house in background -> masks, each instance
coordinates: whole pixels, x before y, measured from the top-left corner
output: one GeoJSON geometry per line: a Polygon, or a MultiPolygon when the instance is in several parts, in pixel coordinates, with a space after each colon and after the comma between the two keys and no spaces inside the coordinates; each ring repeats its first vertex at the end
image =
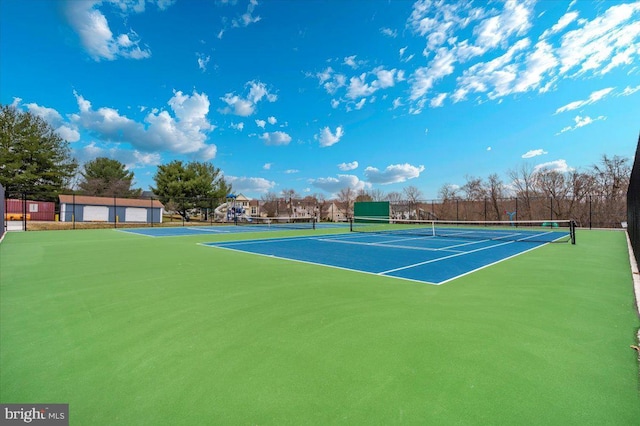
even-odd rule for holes
{"type": "Polygon", "coordinates": [[[335,222],[344,222],[348,221],[348,217],[345,211],[340,208],[335,202],[331,201],[322,207],[321,216],[321,220],[335,222]]]}
{"type": "Polygon", "coordinates": [[[60,221],[65,222],[108,222],[161,223],[165,206],[157,200],[149,199],[132,199],[109,197],[100,197],[76,195],[59,195],[60,207],[60,221]]]}

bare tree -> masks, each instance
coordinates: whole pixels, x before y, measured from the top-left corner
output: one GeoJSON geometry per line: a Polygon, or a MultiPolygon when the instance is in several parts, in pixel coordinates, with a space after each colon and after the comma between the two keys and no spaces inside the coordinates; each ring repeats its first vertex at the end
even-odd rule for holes
{"type": "Polygon", "coordinates": [[[403,191],[405,198],[409,205],[409,218],[414,219],[418,217],[418,209],[417,205],[422,195],[421,191],[417,187],[413,186],[409,186],[404,188],[403,187],[403,191]]]}
{"type": "Polygon", "coordinates": [[[341,189],[338,195],[338,199],[341,204],[344,211],[347,217],[351,216],[352,209],[352,205],[356,197],[355,191],[350,187],[345,188],[341,189]]]}
{"type": "Polygon", "coordinates": [[[482,178],[465,175],[466,183],[459,189],[465,193],[465,197],[467,200],[474,201],[484,200],[486,198],[487,194],[482,178]]]}
{"type": "Polygon", "coordinates": [[[537,185],[543,194],[550,202],[550,211],[558,218],[564,218],[566,213],[563,209],[561,201],[565,199],[569,192],[569,188],[565,175],[559,171],[543,169],[536,173],[536,179],[537,185]]]}
{"type": "Polygon", "coordinates": [[[369,193],[372,198],[373,201],[384,201],[386,200],[386,196],[382,190],[378,189],[374,189],[369,192],[369,193]]]}
{"type": "Polygon", "coordinates": [[[364,189],[360,189],[357,193],[357,195],[355,201],[358,202],[373,201],[373,197],[364,189]]]}
{"type": "Polygon", "coordinates": [[[507,174],[515,191],[515,196],[522,201],[519,205],[524,210],[523,215],[519,213],[519,217],[527,219],[533,219],[532,206],[532,198],[537,195],[535,187],[536,183],[534,170],[530,165],[525,163],[518,168],[507,171],[507,174]]]}
{"type": "Polygon", "coordinates": [[[485,191],[488,196],[491,203],[492,208],[495,213],[495,219],[500,220],[501,215],[501,211],[499,207],[499,200],[504,198],[505,192],[505,188],[504,184],[497,174],[493,174],[489,175],[487,185],[485,191]]]}
{"type": "Polygon", "coordinates": [[[616,155],[610,158],[605,154],[602,157],[600,165],[593,165],[592,167],[598,192],[608,200],[615,200],[626,196],[626,190],[629,184],[629,179],[631,170],[631,166],[628,158],[621,157],[616,155]]]}
{"type": "Polygon", "coordinates": [[[396,204],[402,201],[402,194],[397,192],[389,192],[386,197],[388,201],[392,204],[396,204]]]}
{"type": "Polygon", "coordinates": [[[278,196],[272,192],[268,192],[261,197],[263,203],[262,204],[261,211],[265,213],[269,217],[274,217],[278,215],[278,196]]]}
{"type": "Polygon", "coordinates": [[[284,189],[283,188],[282,193],[287,211],[288,216],[293,216],[293,199],[298,198],[298,195],[297,195],[295,190],[291,189],[284,189]]]}

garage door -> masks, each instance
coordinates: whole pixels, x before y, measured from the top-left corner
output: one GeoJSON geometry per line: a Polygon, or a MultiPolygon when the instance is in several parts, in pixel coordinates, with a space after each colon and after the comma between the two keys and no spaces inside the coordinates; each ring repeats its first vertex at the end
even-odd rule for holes
{"type": "Polygon", "coordinates": [[[127,207],[125,214],[125,222],[147,222],[147,209],[143,208],[137,208],[127,207]]]}
{"type": "Polygon", "coordinates": [[[83,221],[108,221],[109,208],[105,206],[85,206],[83,210],[83,221]]]}

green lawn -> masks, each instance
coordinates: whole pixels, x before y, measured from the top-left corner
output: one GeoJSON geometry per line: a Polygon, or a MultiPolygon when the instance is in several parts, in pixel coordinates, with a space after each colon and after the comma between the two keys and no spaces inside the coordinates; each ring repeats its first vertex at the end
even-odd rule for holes
{"type": "MultiPolygon", "coordinates": [[[[297,425],[308,424],[383,425],[400,424],[443,425],[637,425],[640,418],[640,387],[636,352],[631,349],[640,321],[634,309],[634,298],[625,237],[622,232],[578,230],[578,245],[552,244],[439,286],[435,286],[205,247],[196,243],[217,240],[215,236],[151,238],[109,230],[10,232],[0,246],[0,403],[69,403],[71,425],[297,425]]],[[[276,236],[271,234],[240,234],[236,238],[276,236]]]]}

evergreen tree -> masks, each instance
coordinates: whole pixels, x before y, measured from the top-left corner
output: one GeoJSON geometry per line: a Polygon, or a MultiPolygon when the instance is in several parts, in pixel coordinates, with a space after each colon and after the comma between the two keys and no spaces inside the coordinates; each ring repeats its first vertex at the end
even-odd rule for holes
{"type": "Polygon", "coordinates": [[[140,195],[141,190],[135,190],[131,189],[134,177],[134,172],[126,170],[126,166],[117,160],[100,157],[88,162],[84,166],[84,171],[80,173],[83,179],[79,184],[79,187],[83,193],[87,195],[98,196],[135,197],[140,195]]]}
{"type": "Polygon", "coordinates": [[[6,189],[8,196],[15,196],[21,193],[38,193],[52,197],[64,189],[68,188],[70,181],[77,169],[77,161],[72,157],[68,142],[55,133],[54,129],[41,118],[30,113],[21,111],[12,106],[2,105],[0,109],[0,182],[6,189]]]}
{"type": "Polygon", "coordinates": [[[188,211],[195,208],[208,209],[216,206],[212,201],[224,199],[231,190],[231,186],[224,179],[221,171],[210,163],[204,162],[192,162],[185,164],[181,161],[176,160],[167,164],[159,166],[154,178],[157,187],[151,189],[164,205],[172,201],[181,217],[188,218],[188,211]]]}

